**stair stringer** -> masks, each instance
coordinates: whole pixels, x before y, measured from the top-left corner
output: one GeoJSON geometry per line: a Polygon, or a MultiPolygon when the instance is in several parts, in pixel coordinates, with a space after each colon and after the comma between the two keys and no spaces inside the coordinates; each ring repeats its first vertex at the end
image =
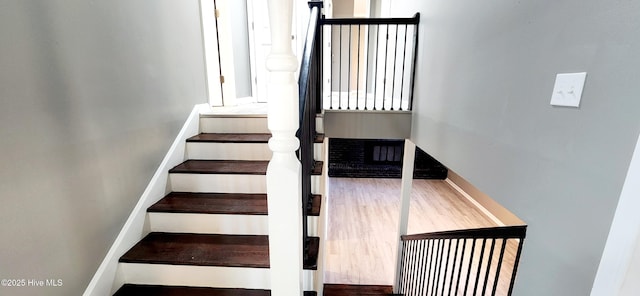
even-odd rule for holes
{"type": "Polygon", "coordinates": [[[168,171],[172,168],[185,160],[185,145],[186,139],[197,134],[199,130],[199,121],[201,112],[210,108],[208,104],[195,105],[180,131],[162,161],[128,218],[103,260],[83,294],[86,296],[112,295],[122,283],[117,283],[118,263],[119,258],[149,232],[149,227],[147,223],[147,208],[165,196],[168,192],[168,171]]]}
{"type": "MultiPolygon", "coordinates": [[[[313,282],[314,289],[318,294],[316,295],[323,295],[324,287],[324,259],[327,224],[328,211],[327,202],[327,193],[329,192],[328,173],[328,145],[329,139],[325,136],[323,143],[318,143],[314,144],[314,153],[318,148],[322,149],[320,153],[315,153],[314,159],[317,161],[323,161],[322,175],[316,176],[317,180],[317,192],[312,184],[312,194],[321,194],[321,200],[320,215],[316,217],[310,216],[309,219],[309,235],[319,237],[319,245],[317,263],[317,270],[314,271],[313,278],[302,278],[306,282],[313,282]]],[[[321,130],[321,125],[317,125],[317,131],[321,130]]]]}

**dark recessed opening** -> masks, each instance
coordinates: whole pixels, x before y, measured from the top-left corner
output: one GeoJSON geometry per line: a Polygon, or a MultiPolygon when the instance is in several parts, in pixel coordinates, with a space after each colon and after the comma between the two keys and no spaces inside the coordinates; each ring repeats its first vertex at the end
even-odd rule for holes
{"type": "MultiPolygon", "coordinates": [[[[401,178],[404,147],[404,140],[349,139],[331,138],[329,141],[329,177],[378,178],[401,178]]],[[[448,176],[446,167],[422,150],[417,147],[414,169],[414,178],[419,179],[444,179],[448,176]]]]}

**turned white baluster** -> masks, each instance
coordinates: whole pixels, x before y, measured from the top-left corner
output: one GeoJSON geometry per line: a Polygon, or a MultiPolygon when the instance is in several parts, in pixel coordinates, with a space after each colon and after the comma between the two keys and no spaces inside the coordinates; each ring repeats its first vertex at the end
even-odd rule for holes
{"type": "Polygon", "coordinates": [[[269,239],[272,295],[281,296],[302,295],[303,248],[302,235],[301,164],[294,153],[300,146],[295,134],[299,126],[298,113],[298,85],[294,75],[297,68],[297,60],[292,51],[291,42],[292,0],[268,0],[272,46],[266,62],[270,77],[267,85],[268,107],[268,127],[272,133],[272,137],[269,141],[269,147],[274,152],[267,170],[267,184],[269,228],[269,239]]]}

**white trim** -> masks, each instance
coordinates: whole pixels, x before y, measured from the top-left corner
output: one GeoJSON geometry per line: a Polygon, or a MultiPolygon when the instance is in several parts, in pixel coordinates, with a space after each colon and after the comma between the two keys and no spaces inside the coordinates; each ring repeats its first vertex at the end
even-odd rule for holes
{"type": "Polygon", "coordinates": [[[253,0],[247,0],[247,11],[248,33],[249,49],[251,85],[251,93],[253,101],[257,102],[258,95],[257,80],[256,55],[255,31],[253,0]]]}
{"type": "Polygon", "coordinates": [[[449,185],[470,202],[487,217],[499,226],[506,226],[505,224],[492,213],[479,203],[471,196],[451,180],[448,178],[444,180],[449,184],[449,185]]]}
{"type": "Polygon", "coordinates": [[[185,153],[185,140],[190,137],[198,133],[199,114],[201,109],[205,109],[209,108],[208,103],[195,106],[146,188],[108,252],[103,260],[83,294],[84,296],[97,295],[109,295],[113,294],[118,263],[119,258],[145,235],[149,232],[145,224],[147,208],[165,195],[167,190],[168,170],[180,163],[184,161],[185,153]]]}
{"type": "Polygon", "coordinates": [[[637,210],[640,206],[640,158],[640,138],[639,136],[630,164],[617,206],[608,237],[590,295],[592,296],[625,295],[629,295],[623,288],[626,280],[637,281],[637,279],[629,278],[632,273],[630,269],[634,253],[636,245],[640,239],[640,215],[638,215],[637,210]]]}
{"type": "Polygon", "coordinates": [[[224,106],[234,106],[237,104],[236,99],[235,72],[233,43],[232,45],[231,19],[228,1],[232,0],[215,0],[216,5],[219,15],[217,19],[217,25],[221,73],[225,78],[224,84],[222,82],[223,98],[223,102],[224,106]]]}
{"type": "Polygon", "coordinates": [[[218,45],[218,41],[216,33],[216,26],[214,4],[214,0],[200,0],[200,8],[201,26],[203,42],[203,52],[205,64],[205,76],[207,84],[207,94],[210,106],[223,106],[222,91],[222,86],[219,79],[220,71],[218,45]]]}

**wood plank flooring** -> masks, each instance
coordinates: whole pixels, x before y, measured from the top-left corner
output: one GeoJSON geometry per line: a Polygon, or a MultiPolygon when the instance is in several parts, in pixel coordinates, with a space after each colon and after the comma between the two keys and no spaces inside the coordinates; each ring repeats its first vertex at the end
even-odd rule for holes
{"type": "MultiPolygon", "coordinates": [[[[397,232],[399,213],[400,179],[377,179],[329,178],[327,202],[328,210],[328,223],[325,262],[325,283],[337,284],[392,285],[397,243],[397,232]]],[[[486,217],[444,181],[438,180],[414,180],[408,230],[409,234],[458,229],[496,226],[494,222],[486,217]]]]}

